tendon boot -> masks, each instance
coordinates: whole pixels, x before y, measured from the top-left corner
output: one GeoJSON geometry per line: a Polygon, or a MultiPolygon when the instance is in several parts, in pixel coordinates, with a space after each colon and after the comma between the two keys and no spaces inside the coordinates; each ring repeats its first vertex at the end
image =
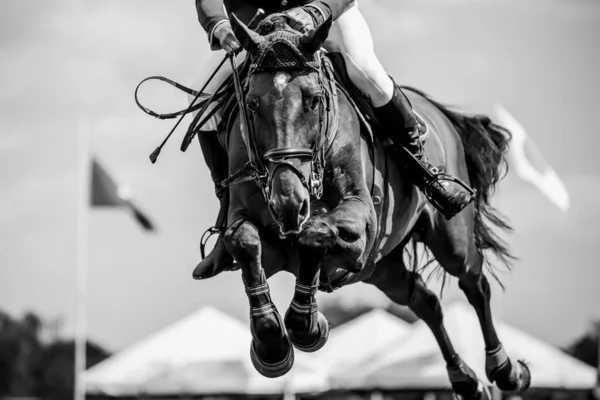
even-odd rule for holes
{"type": "Polygon", "coordinates": [[[405,161],[405,165],[413,182],[425,195],[433,206],[444,215],[446,219],[450,219],[464,209],[475,197],[476,192],[458,179],[429,164],[424,156],[424,152],[415,115],[412,110],[412,106],[399,87],[395,86],[392,100],[382,107],[374,108],[375,114],[383,130],[383,134],[397,146],[401,154],[401,159],[405,161]]]}
{"type": "Polygon", "coordinates": [[[227,177],[228,171],[228,160],[226,150],[220,145],[216,131],[202,131],[197,135],[199,140],[206,163],[211,173],[211,177],[215,186],[215,192],[220,204],[220,208],[215,226],[207,230],[203,235],[200,242],[200,251],[203,259],[196,267],[193,272],[193,279],[206,279],[215,276],[224,271],[231,271],[239,268],[226,248],[222,236],[227,226],[227,217],[229,205],[229,190],[221,185],[221,181],[227,177]],[[219,234],[218,238],[212,251],[205,257],[205,246],[207,241],[214,234],[219,234]]]}

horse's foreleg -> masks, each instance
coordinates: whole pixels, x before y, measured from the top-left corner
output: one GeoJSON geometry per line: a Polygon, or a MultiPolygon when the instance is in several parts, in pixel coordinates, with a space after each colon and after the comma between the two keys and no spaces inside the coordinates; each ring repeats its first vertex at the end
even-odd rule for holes
{"type": "Polygon", "coordinates": [[[443,323],[443,314],[439,298],[427,287],[420,274],[407,270],[402,259],[402,249],[398,248],[378,262],[374,274],[366,282],[374,285],[384,292],[393,301],[402,305],[408,305],[413,312],[427,324],[436,339],[445,361],[452,388],[462,399],[477,400],[490,399],[489,393],[473,371],[460,357],[456,352],[451,342],[443,323]]]}
{"type": "Polygon", "coordinates": [[[315,296],[318,289],[320,265],[327,253],[334,246],[337,236],[337,229],[325,218],[319,216],[314,220],[309,220],[305,229],[310,229],[309,234],[302,234],[298,241],[298,250],[300,266],[297,276],[294,295],[290,307],[286,313],[285,320],[286,327],[291,340],[295,347],[306,352],[313,352],[322,348],[328,339],[329,331],[329,321],[319,312],[315,296]]]}
{"type": "Polygon", "coordinates": [[[242,219],[231,224],[224,236],[225,244],[232,255],[241,267],[243,280],[250,304],[251,333],[252,331],[251,357],[253,364],[260,373],[268,377],[276,377],[286,374],[291,368],[294,361],[293,349],[286,333],[282,319],[272,301],[269,288],[264,271],[261,264],[261,242],[257,227],[250,222],[242,219]]]}
{"type": "Polygon", "coordinates": [[[300,350],[311,352],[320,349],[326,342],[329,331],[329,324],[325,317],[318,311],[315,296],[319,283],[320,266],[330,251],[334,250],[340,267],[356,272],[361,270],[366,261],[366,254],[372,245],[375,234],[376,224],[375,214],[372,203],[357,197],[353,197],[343,201],[334,209],[327,213],[314,216],[308,220],[298,240],[298,251],[300,264],[294,297],[286,316],[285,322],[293,344],[300,350]]]}

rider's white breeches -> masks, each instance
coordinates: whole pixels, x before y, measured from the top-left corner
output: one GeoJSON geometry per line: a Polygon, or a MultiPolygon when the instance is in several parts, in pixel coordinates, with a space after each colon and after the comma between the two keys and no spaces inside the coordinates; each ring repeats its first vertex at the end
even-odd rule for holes
{"type": "Polygon", "coordinates": [[[345,53],[345,58],[348,75],[357,88],[363,92],[370,100],[374,107],[380,107],[388,103],[393,96],[394,84],[379,61],[375,53],[373,41],[369,27],[359,10],[357,2],[354,2],[336,21],[333,25],[327,40],[323,46],[326,50],[345,53]]]}
{"type": "MultiPolygon", "coordinates": [[[[354,2],[336,21],[333,25],[328,38],[323,46],[327,51],[344,52],[348,75],[353,82],[370,100],[374,107],[379,107],[388,103],[393,96],[394,84],[379,61],[375,54],[372,36],[369,28],[358,8],[358,3],[354,2]]],[[[199,78],[193,86],[196,90],[200,89],[223,59],[225,51],[213,52],[205,64],[199,78]]],[[[226,62],[205,89],[205,93],[211,94],[215,92],[221,84],[232,72],[229,62],[226,62]]],[[[203,127],[203,131],[216,131],[218,123],[223,116],[220,111],[203,127]]],[[[245,59],[245,51],[237,55],[238,65],[245,59]]],[[[191,101],[194,97],[188,96],[191,101]]]]}

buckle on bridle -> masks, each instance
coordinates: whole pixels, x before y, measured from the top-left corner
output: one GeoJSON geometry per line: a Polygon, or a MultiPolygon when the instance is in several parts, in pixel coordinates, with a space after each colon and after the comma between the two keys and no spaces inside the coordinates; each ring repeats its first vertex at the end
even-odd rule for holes
{"type": "Polygon", "coordinates": [[[311,195],[315,197],[317,200],[321,198],[323,194],[323,180],[320,176],[319,173],[313,170],[311,173],[310,185],[311,189],[311,195]]]}

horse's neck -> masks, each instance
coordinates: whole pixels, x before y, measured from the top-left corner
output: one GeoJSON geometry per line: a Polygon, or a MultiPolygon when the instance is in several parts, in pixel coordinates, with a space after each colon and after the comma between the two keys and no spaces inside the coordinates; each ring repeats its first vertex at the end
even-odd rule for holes
{"type": "Polygon", "coordinates": [[[339,122],[335,138],[326,154],[326,178],[329,182],[329,187],[339,196],[344,197],[350,192],[356,193],[367,189],[371,183],[368,177],[372,169],[366,144],[361,137],[361,128],[359,118],[348,99],[342,93],[338,92],[338,104],[337,117],[339,122]]]}

